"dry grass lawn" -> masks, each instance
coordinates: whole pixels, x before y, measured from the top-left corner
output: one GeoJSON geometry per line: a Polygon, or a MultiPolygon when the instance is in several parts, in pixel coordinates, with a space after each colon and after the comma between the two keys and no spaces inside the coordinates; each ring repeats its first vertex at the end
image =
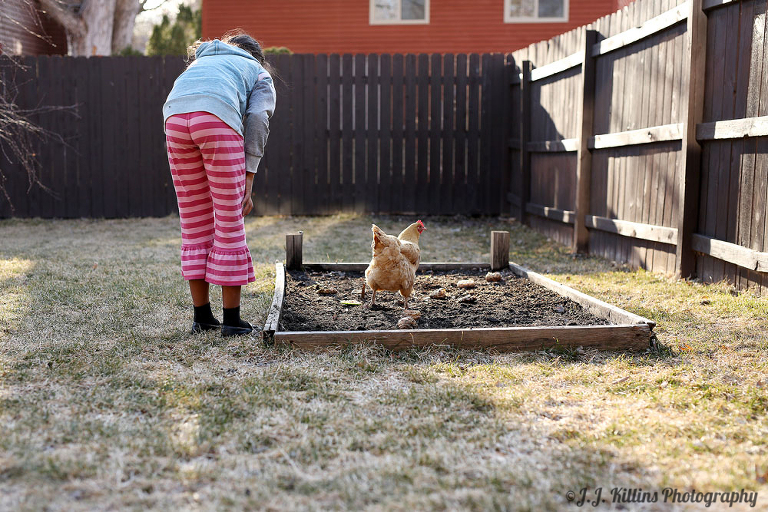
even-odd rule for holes
{"type": "MultiPolygon", "coordinates": [[[[191,305],[178,268],[178,218],[124,221],[67,221],[5,220],[0,227],[0,510],[180,509],[553,510],[566,508],[568,490],[623,487],[660,491],[665,487],[704,491],[758,490],[757,509],[768,507],[768,300],[717,285],[678,282],[642,271],[630,272],[599,258],[572,258],[566,249],[521,226],[496,219],[429,218],[422,241],[423,261],[488,261],[490,230],[511,230],[511,259],[574,287],[657,321],[661,350],[638,354],[585,351],[502,354],[440,349],[391,353],[372,346],[318,354],[263,347],[256,336],[225,340],[215,334],[190,335],[191,305]]],[[[257,281],[244,290],[243,314],[255,324],[262,323],[271,299],[274,260],[283,258],[285,232],[305,231],[305,261],[365,261],[369,255],[370,222],[395,232],[413,219],[336,216],[323,218],[254,218],[247,221],[249,242],[257,268],[257,281]]],[[[687,505],[627,504],[630,510],[673,510],[687,505]]],[[[213,292],[214,312],[220,311],[220,294],[213,292]]]]}

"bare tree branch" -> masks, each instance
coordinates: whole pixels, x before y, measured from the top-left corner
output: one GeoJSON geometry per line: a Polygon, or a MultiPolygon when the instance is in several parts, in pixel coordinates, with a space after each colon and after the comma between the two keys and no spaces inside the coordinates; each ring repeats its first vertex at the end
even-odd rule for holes
{"type": "MultiPolygon", "coordinates": [[[[62,111],[69,112],[79,118],[77,111],[78,105],[62,106],[37,105],[30,108],[20,108],[16,103],[19,85],[14,75],[24,67],[14,59],[7,57],[0,57],[0,65],[6,66],[6,73],[4,79],[0,81],[0,137],[0,152],[7,161],[16,163],[22,171],[27,173],[28,191],[37,186],[55,197],[54,191],[40,182],[41,166],[36,149],[51,140],[58,142],[71,148],[68,142],[59,134],[46,129],[30,121],[30,116],[62,111]],[[7,60],[15,61],[15,65],[6,65],[7,60]]],[[[13,212],[13,203],[4,184],[8,178],[5,171],[0,168],[0,193],[5,197],[13,212]]]]}
{"type": "Polygon", "coordinates": [[[87,31],[87,26],[81,17],[63,8],[62,4],[57,0],[39,0],[46,13],[48,14],[64,27],[69,32],[78,35],[82,37],[87,31]]]}
{"type": "Polygon", "coordinates": [[[150,8],[145,7],[146,3],[150,0],[144,0],[139,2],[140,6],[139,13],[146,11],[150,11],[155,10],[159,8],[166,3],[167,0],[164,0],[155,6],[150,8]]]}

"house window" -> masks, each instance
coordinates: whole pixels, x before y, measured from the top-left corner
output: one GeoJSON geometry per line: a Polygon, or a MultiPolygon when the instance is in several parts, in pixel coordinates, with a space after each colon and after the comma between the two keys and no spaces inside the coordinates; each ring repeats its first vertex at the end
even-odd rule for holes
{"type": "Polygon", "coordinates": [[[568,22],[568,0],[505,0],[504,21],[507,23],[525,23],[548,22],[568,22]]]}
{"type": "Polygon", "coordinates": [[[370,24],[425,24],[429,23],[429,4],[430,0],[370,0],[370,24]]]}

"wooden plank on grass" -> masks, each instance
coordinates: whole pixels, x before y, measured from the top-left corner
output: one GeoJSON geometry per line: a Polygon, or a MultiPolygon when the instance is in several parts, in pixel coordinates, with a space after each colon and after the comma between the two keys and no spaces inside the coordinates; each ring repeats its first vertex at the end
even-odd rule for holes
{"type": "Polygon", "coordinates": [[[541,350],[551,348],[566,348],[589,347],[604,350],[643,350],[650,346],[650,325],[621,325],[616,326],[523,327],[503,328],[394,330],[388,331],[336,331],[314,332],[275,332],[273,338],[275,343],[306,349],[319,349],[368,342],[383,346],[391,350],[400,350],[431,345],[441,345],[477,349],[489,349],[506,352],[513,351],[541,350]]]}
{"type": "Polygon", "coordinates": [[[585,309],[593,315],[606,319],[615,324],[629,324],[633,325],[642,324],[648,324],[651,328],[655,327],[655,322],[629,312],[556,282],[539,274],[529,270],[514,263],[510,263],[510,269],[517,275],[528,279],[532,282],[570,299],[578,303],[585,309]]]}
{"type": "Polygon", "coordinates": [[[276,261],[275,268],[276,273],[275,288],[272,303],[269,310],[264,328],[262,332],[262,337],[265,343],[270,344],[273,342],[275,332],[278,330],[285,296],[285,270],[282,263],[276,261]]]}

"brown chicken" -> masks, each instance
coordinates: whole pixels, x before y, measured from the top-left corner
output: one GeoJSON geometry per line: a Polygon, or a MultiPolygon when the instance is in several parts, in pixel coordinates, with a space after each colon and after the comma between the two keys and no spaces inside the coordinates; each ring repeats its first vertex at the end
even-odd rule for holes
{"type": "Polygon", "coordinates": [[[406,228],[397,237],[388,235],[376,225],[372,225],[373,240],[371,245],[373,256],[371,261],[365,272],[365,280],[360,298],[365,299],[366,283],[372,290],[371,306],[375,305],[375,295],[378,290],[398,292],[404,297],[405,310],[415,282],[415,274],[420,262],[420,249],[418,243],[421,234],[426,228],[420,219],[406,228]]]}

